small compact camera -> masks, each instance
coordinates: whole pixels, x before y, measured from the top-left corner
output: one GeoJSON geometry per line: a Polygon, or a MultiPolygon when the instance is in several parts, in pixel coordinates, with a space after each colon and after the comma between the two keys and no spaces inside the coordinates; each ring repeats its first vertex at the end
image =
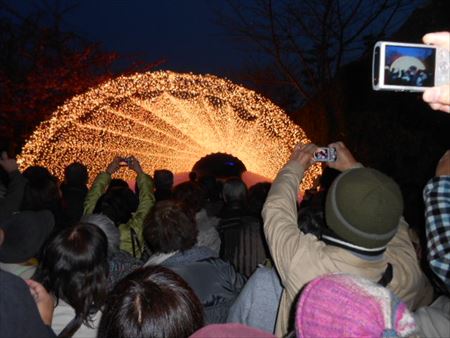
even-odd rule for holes
{"type": "Polygon", "coordinates": [[[131,164],[132,160],[130,157],[123,157],[125,158],[121,158],[119,164],[121,167],[128,166],[131,164]]]}
{"type": "Polygon", "coordinates": [[[336,155],[336,149],[333,147],[320,147],[314,152],[313,157],[314,161],[319,162],[332,162],[336,161],[337,156],[336,155]]]}
{"type": "Polygon", "coordinates": [[[448,50],[429,45],[391,42],[387,41],[380,41],[375,44],[373,52],[372,73],[372,86],[374,90],[385,90],[419,92],[423,91],[428,87],[438,86],[450,82],[450,53],[448,50]]]}

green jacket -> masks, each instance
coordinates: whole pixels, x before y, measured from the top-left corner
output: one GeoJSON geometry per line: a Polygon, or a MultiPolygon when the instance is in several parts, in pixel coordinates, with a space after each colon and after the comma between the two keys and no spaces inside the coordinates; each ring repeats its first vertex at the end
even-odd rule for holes
{"type": "MultiPolygon", "coordinates": [[[[121,240],[120,245],[120,249],[128,252],[133,255],[132,235],[131,228],[136,233],[140,248],[136,246],[136,256],[140,258],[144,244],[142,233],[144,219],[155,204],[155,200],[153,192],[153,182],[150,176],[143,173],[142,174],[138,174],[136,179],[139,192],[139,204],[137,209],[127,223],[119,225],[120,235],[121,240]]],[[[84,215],[92,214],[98,200],[105,191],[111,180],[111,174],[102,171],[96,178],[92,186],[85,199],[84,206],[84,215]]]]}

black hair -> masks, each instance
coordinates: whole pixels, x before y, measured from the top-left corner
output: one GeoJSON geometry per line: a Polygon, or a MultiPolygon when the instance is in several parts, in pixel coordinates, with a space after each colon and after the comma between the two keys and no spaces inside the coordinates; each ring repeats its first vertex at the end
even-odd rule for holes
{"type": "Polygon", "coordinates": [[[59,335],[59,337],[70,337],[78,330],[82,323],[90,327],[92,313],[101,308],[106,297],[108,269],[107,254],[108,245],[106,236],[100,228],[90,223],[79,223],[74,226],[66,229],[55,236],[44,249],[41,261],[33,278],[42,283],[47,290],[55,295],[57,299],[63,299],[75,310],[75,317],[70,321],[59,335]]]}
{"type": "Polygon", "coordinates": [[[183,279],[170,269],[160,266],[148,266],[136,270],[119,282],[112,291],[105,305],[100,323],[97,338],[119,337],[128,338],[174,338],[187,337],[203,326],[203,308],[195,293],[183,279]]]}
{"type": "Polygon", "coordinates": [[[206,193],[206,197],[208,201],[215,201],[220,200],[220,199],[222,188],[221,182],[217,180],[215,176],[211,175],[204,175],[198,179],[198,182],[203,189],[204,189],[206,193]]]}
{"type": "Polygon", "coordinates": [[[173,186],[174,182],[174,177],[173,173],[169,170],[165,169],[154,170],[154,181],[155,189],[160,190],[171,190],[173,186]]]}
{"type": "Polygon", "coordinates": [[[170,199],[172,196],[172,190],[174,182],[174,176],[172,172],[166,169],[154,170],[154,185],[155,189],[154,193],[156,201],[160,201],[170,199]]]}
{"type": "Polygon", "coordinates": [[[191,181],[181,183],[174,187],[173,192],[173,199],[177,200],[184,204],[187,208],[195,214],[201,210],[205,206],[206,200],[206,194],[203,188],[197,183],[192,181],[191,181]]]}
{"type": "Polygon", "coordinates": [[[22,174],[27,180],[27,185],[26,185],[22,202],[21,210],[29,210],[36,211],[46,209],[53,211],[60,207],[61,199],[60,197],[57,178],[51,174],[47,168],[40,166],[30,166],[22,174]]]}
{"type": "Polygon", "coordinates": [[[108,186],[106,191],[108,191],[112,189],[121,188],[129,188],[129,187],[128,183],[124,180],[119,178],[114,178],[113,180],[112,178],[108,186]]]}
{"type": "Polygon", "coordinates": [[[222,196],[225,204],[233,204],[238,205],[243,208],[247,208],[247,196],[248,192],[247,187],[243,181],[238,177],[232,177],[227,179],[223,185],[222,192],[222,196]]]}
{"type": "Polygon", "coordinates": [[[306,234],[311,233],[319,239],[321,239],[323,234],[330,231],[326,225],[324,218],[324,208],[316,208],[311,206],[307,206],[300,209],[298,213],[298,226],[301,231],[306,234]]]}
{"type": "Polygon", "coordinates": [[[111,219],[117,226],[128,222],[132,215],[132,213],[136,211],[139,203],[137,196],[133,193],[131,189],[122,187],[119,187],[107,190],[98,200],[94,209],[94,213],[100,213],[105,215],[111,219]]]}
{"type": "Polygon", "coordinates": [[[248,208],[251,215],[261,218],[261,212],[266,199],[268,194],[271,187],[271,182],[261,182],[256,184],[249,188],[248,193],[248,208]]]}
{"type": "Polygon", "coordinates": [[[76,187],[83,187],[87,184],[88,180],[88,172],[87,167],[83,164],[79,162],[73,162],[66,167],[64,171],[64,181],[65,185],[76,187]]]}
{"type": "Polygon", "coordinates": [[[183,204],[179,202],[170,200],[166,200],[157,203],[144,220],[143,231],[143,236],[146,243],[151,250],[156,253],[169,253],[177,250],[184,251],[193,247],[197,240],[198,229],[191,213],[186,212],[183,204]]]}

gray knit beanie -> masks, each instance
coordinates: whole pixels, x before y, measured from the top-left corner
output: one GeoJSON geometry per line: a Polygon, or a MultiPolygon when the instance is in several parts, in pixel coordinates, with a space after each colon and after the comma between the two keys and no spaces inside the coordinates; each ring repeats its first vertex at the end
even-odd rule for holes
{"type": "Polygon", "coordinates": [[[403,201],[401,192],[396,182],[379,171],[369,168],[359,168],[344,172],[337,177],[328,191],[325,209],[326,223],[343,241],[347,242],[356,249],[369,252],[384,250],[387,244],[397,232],[399,221],[403,213],[403,201]]]}

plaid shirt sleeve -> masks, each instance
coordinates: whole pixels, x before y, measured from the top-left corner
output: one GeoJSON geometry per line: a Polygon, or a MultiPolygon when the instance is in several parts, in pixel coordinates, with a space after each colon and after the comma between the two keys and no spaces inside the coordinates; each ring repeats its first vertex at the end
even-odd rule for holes
{"type": "Polygon", "coordinates": [[[439,176],[431,179],[424,188],[423,194],[425,205],[425,211],[426,229],[428,253],[428,259],[432,269],[450,289],[450,176],[439,176]]]}

